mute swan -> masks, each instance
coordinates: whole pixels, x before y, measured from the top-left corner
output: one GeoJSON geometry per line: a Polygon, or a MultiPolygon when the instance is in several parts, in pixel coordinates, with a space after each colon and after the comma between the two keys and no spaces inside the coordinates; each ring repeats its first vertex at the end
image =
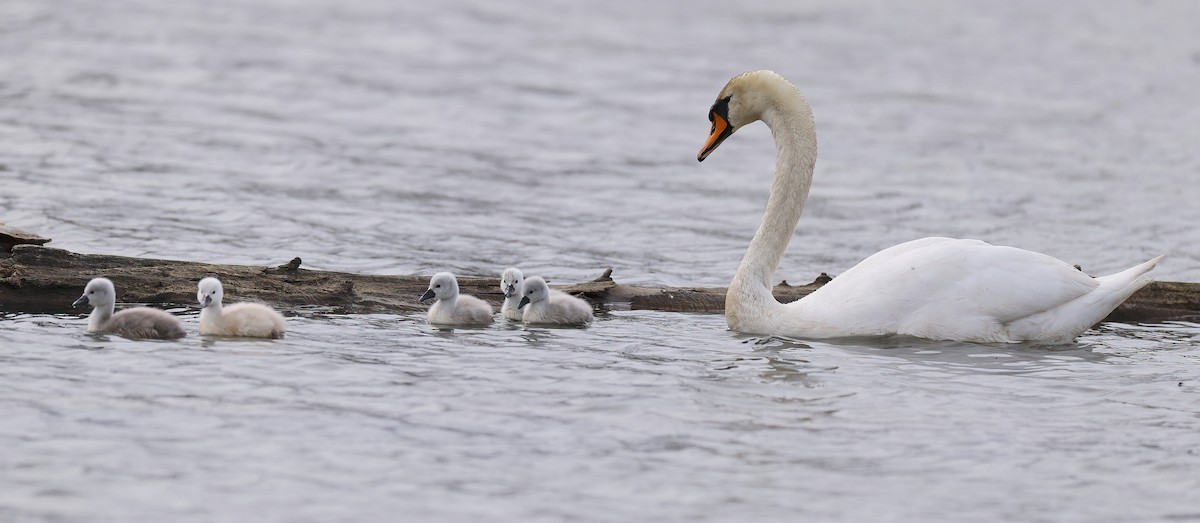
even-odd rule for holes
{"type": "Polygon", "coordinates": [[[459,289],[457,281],[454,275],[448,272],[442,272],[434,275],[431,279],[428,290],[419,298],[421,302],[434,298],[438,299],[428,310],[427,321],[431,324],[458,325],[483,325],[490,324],[494,321],[492,308],[488,303],[471,295],[459,294],[459,289]]]}
{"type": "Polygon", "coordinates": [[[525,280],[519,307],[524,308],[523,323],[530,324],[582,325],[589,323],[593,318],[591,307],[586,301],[562,292],[552,292],[543,278],[535,276],[525,280]]]}
{"type": "Polygon", "coordinates": [[[519,306],[524,278],[522,271],[516,268],[511,267],[504,270],[500,282],[500,287],[505,297],[505,299],[501,307],[501,314],[507,319],[517,321],[522,321],[523,313],[519,306]]]}
{"type": "Polygon", "coordinates": [[[762,222],[741,262],[726,294],[726,318],[731,331],[815,338],[904,334],[928,339],[979,342],[1070,342],[1152,279],[1146,273],[1155,267],[1162,255],[1113,275],[1093,278],[1066,263],[1044,254],[967,239],[924,238],[897,245],[872,255],[811,294],[785,306],[772,297],[770,282],[798,222],[811,184],[818,146],[812,112],[800,90],[773,71],[752,71],[735,77],[721,90],[709,112],[711,134],[696,158],[701,162],[736,130],[761,119],[771,130],[776,144],[776,169],[762,222]]]}
{"type": "Polygon", "coordinates": [[[201,280],[198,284],[197,298],[201,307],[199,322],[199,334],[204,335],[269,338],[283,338],[286,328],[286,323],[284,317],[270,307],[259,303],[241,302],[223,308],[223,284],[216,278],[209,277],[201,280]]]}
{"type": "Polygon", "coordinates": [[[94,278],[86,285],[83,295],[73,303],[73,307],[84,305],[91,305],[93,309],[89,316],[87,332],[96,333],[109,333],[129,338],[170,339],[183,338],[185,333],[179,320],[174,316],[161,310],[145,307],[134,307],[114,313],[115,299],[115,289],[113,283],[105,278],[94,278]]]}

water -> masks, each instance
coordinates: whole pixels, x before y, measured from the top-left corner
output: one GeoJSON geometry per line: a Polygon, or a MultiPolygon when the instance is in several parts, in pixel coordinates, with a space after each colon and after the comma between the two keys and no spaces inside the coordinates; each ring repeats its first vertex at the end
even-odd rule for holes
{"type": "Polygon", "coordinates": [[[1197,396],[1200,391],[1198,325],[1110,326],[1066,348],[893,341],[872,346],[748,338],[722,331],[720,316],[625,311],[603,315],[590,330],[495,328],[438,333],[413,316],[294,316],[286,342],[187,339],[177,342],[138,342],[81,334],[75,317],[8,316],[2,333],[5,394],[3,514],[6,520],[192,519],[345,520],[417,519],[426,520],[920,520],[1097,521],[1195,518],[1197,396]]]}
{"type": "MultiPolygon", "coordinates": [[[[811,2],[568,3],[236,2],[14,2],[0,9],[0,220],[55,238],[54,245],[76,251],[266,265],[301,256],[311,268],[394,274],[496,274],[510,264],[563,282],[591,279],[610,266],[619,282],[664,285],[726,285],[761,214],[773,153],[764,127],[743,129],[700,166],[693,158],[709,131],[705,111],[729,76],[751,68],[775,68],[803,88],[816,112],[822,150],[811,201],[777,277],[796,282],[843,269],[882,247],[929,234],[974,237],[1048,253],[1103,274],[1166,251],[1158,278],[1200,282],[1197,127],[1200,116],[1199,6],[1184,2],[1108,4],[811,2]]],[[[1103,521],[1200,520],[1200,325],[1106,325],[1067,347],[987,346],[900,339],[829,343],[740,336],[726,331],[721,316],[610,311],[588,329],[431,330],[418,316],[339,316],[296,310],[285,340],[262,342],[189,338],[175,342],[139,342],[84,334],[81,317],[19,314],[0,316],[0,519],[8,521],[362,521],[366,520],[1103,521]]],[[[178,309],[194,333],[196,311],[178,309]]]]}

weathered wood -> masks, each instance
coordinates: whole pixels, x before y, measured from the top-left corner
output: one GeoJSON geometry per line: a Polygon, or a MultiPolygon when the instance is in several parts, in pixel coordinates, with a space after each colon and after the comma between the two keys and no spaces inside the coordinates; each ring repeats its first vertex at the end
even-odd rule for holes
{"type": "Polygon", "coordinates": [[[1154,281],[1136,293],[1109,315],[1104,321],[1133,322],[1149,322],[1174,320],[1183,321],[1200,322],[1200,283],[1154,281]]]}
{"type": "MultiPolygon", "coordinates": [[[[223,281],[229,302],[254,300],[289,309],[317,308],[336,312],[361,313],[410,312],[428,308],[417,299],[426,289],[429,277],[369,275],[303,269],[299,258],[275,267],[211,264],[183,261],[82,254],[34,245],[17,245],[9,258],[0,257],[0,311],[42,313],[71,312],[70,305],[80,294],[88,280],[102,275],[114,281],[121,303],[152,303],[167,306],[195,306],[196,283],[205,276],[216,276],[223,281]]],[[[680,312],[723,313],[725,288],[668,288],[622,285],[612,280],[610,269],[594,281],[554,287],[586,298],[594,304],[609,307],[680,312]]],[[[1113,321],[1132,321],[1200,320],[1200,283],[1155,282],[1138,292],[1106,319],[1113,321]]],[[[498,306],[503,300],[496,277],[458,276],[461,292],[473,294],[498,306]]],[[[785,282],[773,289],[780,302],[792,302],[817,289],[830,279],[824,274],[808,285],[791,286],[785,282]]]]}
{"type": "MultiPolygon", "coordinates": [[[[297,260],[283,266],[270,268],[240,265],[219,265],[182,261],[73,253],[65,250],[18,244],[9,258],[0,259],[0,310],[31,312],[67,312],[90,278],[102,276],[113,280],[120,302],[196,306],[196,283],[207,275],[222,279],[229,302],[255,300],[281,307],[319,306],[346,312],[364,312],[411,311],[425,309],[416,301],[427,286],[429,277],[378,276],[301,269],[297,260]]],[[[498,283],[479,279],[462,278],[463,292],[500,295],[498,283]]]]}
{"type": "Polygon", "coordinates": [[[42,245],[51,241],[50,237],[49,239],[28,231],[0,223],[0,253],[10,253],[14,246],[23,244],[42,245]]]}

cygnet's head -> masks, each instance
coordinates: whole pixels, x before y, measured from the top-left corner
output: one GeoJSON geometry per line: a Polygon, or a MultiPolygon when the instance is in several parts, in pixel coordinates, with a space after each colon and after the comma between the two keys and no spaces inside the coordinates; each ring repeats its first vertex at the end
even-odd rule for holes
{"type": "Polygon", "coordinates": [[[510,298],[517,295],[520,291],[524,278],[522,271],[516,268],[511,267],[504,270],[502,276],[500,283],[500,287],[505,297],[510,298]]]}
{"type": "Polygon", "coordinates": [[[217,279],[212,277],[208,277],[201,280],[198,285],[197,299],[202,309],[207,307],[214,303],[221,304],[223,299],[223,288],[222,283],[217,279]]]}
{"type": "Polygon", "coordinates": [[[542,301],[548,299],[550,290],[543,278],[535,276],[525,280],[522,293],[522,298],[518,307],[521,308],[528,304],[542,301]]]}
{"type": "Polygon", "coordinates": [[[698,161],[702,161],[727,138],[740,128],[764,118],[765,113],[779,108],[783,105],[794,105],[793,109],[811,112],[798,89],[781,75],[769,70],[760,70],[743,73],[732,78],[719,93],[709,112],[709,119],[712,124],[709,137],[697,156],[698,161]]]}
{"type": "Polygon", "coordinates": [[[83,295],[73,303],[73,307],[78,307],[82,305],[89,305],[95,308],[105,307],[115,304],[115,291],[113,283],[106,278],[94,278],[86,286],[83,295]]]}
{"type": "Polygon", "coordinates": [[[419,298],[421,302],[436,298],[440,300],[452,298],[457,296],[459,292],[458,284],[454,275],[448,272],[442,272],[436,274],[432,277],[427,291],[419,298]]]}

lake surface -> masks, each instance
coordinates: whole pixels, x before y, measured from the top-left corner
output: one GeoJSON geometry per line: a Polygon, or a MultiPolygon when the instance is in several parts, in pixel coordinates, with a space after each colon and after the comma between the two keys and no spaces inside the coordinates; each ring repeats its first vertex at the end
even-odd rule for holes
{"type": "MultiPolygon", "coordinates": [[[[1167,252],[1155,275],[1163,280],[1200,281],[1200,124],[1200,3],[1060,3],[720,2],[656,3],[305,1],[203,2],[10,0],[0,11],[0,220],[55,238],[51,245],[81,252],[267,265],[301,256],[309,268],[385,274],[495,274],[512,264],[562,283],[593,278],[608,266],[622,284],[725,286],[761,216],[774,156],[765,126],[743,129],[701,165],[694,159],[709,130],[706,111],[727,78],[746,69],[775,68],[804,90],[816,114],[821,150],[810,204],[776,277],[794,282],[841,271],[880,248],[928,235],[967,236],[1044,252],[1104,275],[1167,252]]],[[[1200,324],[1105,325],[1067,346],[992,346],[899,339],[820,342],[743,336],[726,331],[722,316],[613,310],[586,329],[431,329],[420,315],[333,315],[293,309],[287,339],[262,342],[191,337],[171,343],[86,335],[82,316],[5,314],[0,322],[0,521],[1200,521],[1200,324]]],[[[196,310],[176,309],[193,332],[196,310]]]]}

